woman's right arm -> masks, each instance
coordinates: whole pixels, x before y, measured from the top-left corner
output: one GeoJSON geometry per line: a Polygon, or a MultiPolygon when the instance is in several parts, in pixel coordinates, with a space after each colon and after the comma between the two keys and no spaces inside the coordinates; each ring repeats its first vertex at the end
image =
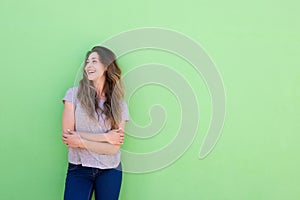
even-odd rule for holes
{"type": "Polygon", "coordinates": [[[74,110],[74,106],[72,102],[66,101],[64,101],[64,109],[62,119],[62,133],[68,133],[68,130],[74,130],[75,126],[74,110]]]}

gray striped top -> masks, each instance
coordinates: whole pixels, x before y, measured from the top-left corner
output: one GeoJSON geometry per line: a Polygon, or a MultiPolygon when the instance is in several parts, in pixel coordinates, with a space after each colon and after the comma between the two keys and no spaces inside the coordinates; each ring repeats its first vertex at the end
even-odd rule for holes
{"type": "MultiPolygon", "coordinates": [[[[105,133],[111,129],[110,124],[104,121],[105,117],[102,113],[99,118],[99,122],[95,122],[89,118],[82,108],[77,98],[78,87],[74,87],[67,90],[66,94],[62,101],[68,101],[73,103],[75,107],[75,130],[79,132],[86,132],[98,134],[105,133]]],[[[120,150],[117,154],[111,155],[105,155],[90,151],[88,149],[74,148],[68,148],[68,162],[75,164],[81,164],[84,166],[98,168],[102,169],[115,168],[119,165],[120,161],[120,150]]],[[[125,101],[122,101],[121,107],[122,109],[122,120],[128,121],[129,119],[128,107],[125,101]]],[[[103,104],[105,100],[99,99],[99,107],[103,109],[103,104]]]]}

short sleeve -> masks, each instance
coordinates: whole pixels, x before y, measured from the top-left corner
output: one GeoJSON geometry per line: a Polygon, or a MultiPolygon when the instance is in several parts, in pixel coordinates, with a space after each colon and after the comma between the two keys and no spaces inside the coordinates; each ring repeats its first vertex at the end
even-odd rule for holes
{"type": "Polygon", "coordinates": [[[125,101],[122,101],[121,105],[122,115],[122,120],[127,121],[131,120],[130,119],[128,108],[128,107],[125,101]]]}
{"type": "Polygon", "coordinates": [[[66,92],[66,93],[63,99],[62,100],[63,103],[66,101],[73,103],[75,106],[76,100],[76,98],[77,88],[73,87],[74,88],[69,88],[66,92]]]}

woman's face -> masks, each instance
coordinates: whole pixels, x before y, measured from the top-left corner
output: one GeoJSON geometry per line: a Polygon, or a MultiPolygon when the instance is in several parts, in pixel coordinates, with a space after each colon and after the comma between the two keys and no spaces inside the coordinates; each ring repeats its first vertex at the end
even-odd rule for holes
{"type": "Polygon", "coordinates": [[[99,55],[95,52],[92,52],[88,57],[86,61],[85,70],[86,73],[88,77],[88,79],[94,81],[99,80],[104,77],[104,73],[106,69],[106,68],[100,61],[99,55]]]}

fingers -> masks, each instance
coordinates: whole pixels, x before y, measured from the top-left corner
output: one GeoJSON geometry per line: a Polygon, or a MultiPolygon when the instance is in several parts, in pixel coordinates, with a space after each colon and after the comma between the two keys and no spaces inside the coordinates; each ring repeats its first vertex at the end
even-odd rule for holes
{"type": "Polygon", "coordinates": [[[121,133],[123,134],[120,134],[120,144],[123,144],[124,142],[124,138],[125,134],[121,133]]]}
{"type": "Polygon", "coordinates": [[[117,129],[112,130],[118,133],[124,133],[124,130],[121,128],[117,129]]]}
{"type": "Polygon", "coordinates": [[[76,134],[76,132],[69,129],[67,129],[67,132],[69,133],[63,133],[62,135],[62,139],[65,144],[69,147],[70,147],[68,143],[68,142],[69,137],[73,134],[76,134]]]}
{"type": "Polygon", "coordinates": [[[112,131],[116,133],[119,133],[121,135],[119,136],[124,136],[125,134],[124,135],[124,130],[121,128],[117,129],[113,129],[112,131]]]}
{"type": "Polygon", "coordinates": [[[68,129],[67,128],[67,132],[71,134],[76,134],[76,132],[72,130],[68,129]]]}
{"type": "Polygon", "coordinates": [[[64,139],[68,139],[69,135],[70,134],[63,134],[62,137],[64,139]]]}
{"type": "Polygon", "coordinates": [[[76,147],[78,146],[74,146],[74,138],[75,136],[71,134],[68,134],[64,133],[63,135],[62,133],[62,138],[64,145],[65,143],[68,148],[72,147],[76,147]]]}
{"type": "Polygon", "coordinates": [[[71,135],[67,134],[62,134],[62,139],[65,144],[69,147],[68,144],[68,139],[70,138],[67,138],[71,135]]]}
{"type": "Polygon", "coordinates": [[[120,128],[120,131],[122,131],[120,134],[120,144],[123,144],[124,143],[124,139],[125,135],[123,130],[120,128]]]}
{"type": "Polygon", "coordinates": [[[63,142],[67,145],[67,137],[63,135],[62,138],[63,142]]]}

